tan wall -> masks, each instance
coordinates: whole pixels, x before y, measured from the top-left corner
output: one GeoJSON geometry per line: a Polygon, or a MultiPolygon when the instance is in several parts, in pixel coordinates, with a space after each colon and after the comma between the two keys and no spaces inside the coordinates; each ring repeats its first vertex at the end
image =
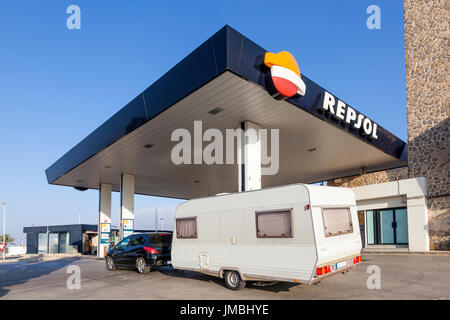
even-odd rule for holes
{"type": "Polygon", "coordinates": [[[403,167],[405,168],[401,168],[378,172],[366,174],[358,176],[344,178],[327,181],[329,186],[339,186],[352,188],[355,187],[367,185],[376,184],[387,182],[400,180],[408,178],[408,167],[403,167]]]}
{"type": "Polygon", "coordinates": [[[450,0],[404,0],[405,53],[407,92],[408,157],[408,168],[397,169],[338,180],[329,181],[329,185],[339,185],[347,187],[352,187],[417,177],[426,177],[427,183],[427,203],[429,219],[430,241],[430,249],[443,250],[450,250],[450,205],[449,191],[450,187],[449,150],[450,123],[449,119],[450,107],[450,65],[449,60],[450,50],[450,29],[449,25],[450,17],[450,0]]]}

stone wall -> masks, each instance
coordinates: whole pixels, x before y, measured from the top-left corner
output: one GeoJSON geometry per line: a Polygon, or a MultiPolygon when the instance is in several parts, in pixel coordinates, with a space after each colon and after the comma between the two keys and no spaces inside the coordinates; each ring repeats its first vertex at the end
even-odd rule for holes
{"type": "Polygon", "coordinates": [[[450,250],[449,178],[449,139],[450,83],[449,74],[450,70],[449,55],[450,33],[449,20],[450,0],[404,0],[405,49],[407,92],[408,155],[408,164],[411,177],[425,176],[427,180],[427,204],[429,211],[429,222],[431,249],[450,250]]]}
{"type": "Polygon", "coordinates": [[[408,178],[408,170],[407,166],[402,168],[394,169],[372,173],[362,175],[332,180],[328,181],[326,185],[333,186],[338,186],[351,188],[361,186],[381,183],[399,180],[408,178]]]}
{"type": "Polygon", "coordinates": [[[405,53],[407,94],[408,154],[408,169],[404,168],[391,170],[338,180],[329,181],[328,185],[336,185],[351,187],[386,182],[401,179],[425,176],[427,180],[427,205],[429,212],[430,248],[437,250],[450,250],[450,203],[449,192],[450,186],[449,149],[450,123],[449,119],[450,107],[450,64],[449,60],[450,52],[450,30],[449,26],[450,16],[450,0],[404,0],[405,53]]]}

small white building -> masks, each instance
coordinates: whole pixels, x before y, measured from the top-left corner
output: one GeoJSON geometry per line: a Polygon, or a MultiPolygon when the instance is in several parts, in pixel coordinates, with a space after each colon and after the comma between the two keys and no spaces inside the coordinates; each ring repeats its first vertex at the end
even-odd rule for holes
{"type": "Polygon", "coordinates": [[[5,255],[8,256],[24,255],[26,252],[26,248],[25,246],[21,246],[9,245],[7,247],[7,251],[5,255]]]}
{"type": "Polygon", "coordinates": [[[426,179],[421,177],[352,188],[355,194],[362,237],[363,245],[366,251],[373,250],[424,251],[429,251],[428,209],[426,203],[426,179]]]}

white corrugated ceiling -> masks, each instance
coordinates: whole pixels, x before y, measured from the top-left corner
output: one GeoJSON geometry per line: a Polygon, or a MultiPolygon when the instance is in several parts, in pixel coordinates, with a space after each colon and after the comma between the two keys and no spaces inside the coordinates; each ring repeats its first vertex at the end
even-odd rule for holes
{"type": "Polygon", "coordinates": [[[277,127],[280,131],[280,168],[277,175],[262,177],[263,187],[281,185],[298,182],[310,183],[359,173],[361,167],[371,170],[386,166],[402,166],[401,162],[378,149],[286,102],[273,99],[264,89],[229,72],[225,72],[221,75],[151,120],[59,178],[53,184],[72,186],[80,186],[97,189],[100,183],[111,183],[115,192],[120,190],[120,172],[134,174],[136,178],[135,192],[139,194],[155,195],[180,198],[190,198],[220,193],[237,191],[238,171],[237,165],[174,165],[171,160],[171,151],[176,142],[170,142],[171,133],[178,128],[185,128],[193,132],[193,120],[203,120],[203,129],[216,128],[223,131],[228,128],[237,128],[242,121],[249,120],[269,129],[277,127]],[[207,112],[218,107],[224,110],[213,116],[207,112]],[[147,144],[155,145],[151,149],[144,148],[147,144]],[[307,151],[316,148],[314,152],[307,151]]]}

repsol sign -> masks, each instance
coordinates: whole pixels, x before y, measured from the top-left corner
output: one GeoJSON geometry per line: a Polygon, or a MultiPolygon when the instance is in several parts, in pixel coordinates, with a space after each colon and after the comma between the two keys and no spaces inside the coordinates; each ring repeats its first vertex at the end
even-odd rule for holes
{"type": "Polygon", "coordinates": [[[361,133],[373,139],[378,139],[377,132],[377,124],[370,119],[366,117],[362,114],[358,112],[340,100],[335,98],[333,95],[325,91],[323,95],[323,100],[320,109],[330,114],[337,119],[349,124],[351,128],[359,129],[361,133]]]}

